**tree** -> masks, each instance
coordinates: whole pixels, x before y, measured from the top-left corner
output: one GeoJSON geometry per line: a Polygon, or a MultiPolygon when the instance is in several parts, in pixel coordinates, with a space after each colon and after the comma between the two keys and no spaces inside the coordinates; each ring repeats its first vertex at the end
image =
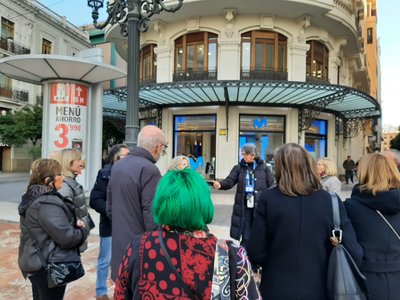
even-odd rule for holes
{"type": "Polygon", "coordinates": [[[37,156],[37,151],[36,146],[37,142],[42,136],[42,117],[43,111],[41,106],[36,105],[32,107],[25,106],[20,110],[16,111],[12,114],[8,114],[0,116],[0,134],[2,142],[11,146],[12,145],[19,147],[26,144],[27,140],[31,141],[33,146],[31,152],[33,156],[37,156]]]}

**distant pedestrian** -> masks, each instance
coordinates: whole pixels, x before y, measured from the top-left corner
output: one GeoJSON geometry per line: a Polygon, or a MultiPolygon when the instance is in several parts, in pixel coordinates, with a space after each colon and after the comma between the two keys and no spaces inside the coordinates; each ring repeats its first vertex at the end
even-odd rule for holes
{"type": "Polygon", "coordinates": [[[161,177],[160,171],[155,164],[167,147],[164,133],[157,126],[147,125],[140,130],[138,137],[138,144],[130,149],[127,157],[120,163],[114,165],[107,189],[107,214],[112,220],[112,247],[111,270],[111,278],[115,281],[118,274],[118,270],[121,260],[130,241],[137,235],[157,228],[151,212],[155,192],[157,185],[161,177]]]}
{"type": "Polygon", "coordinates": [[[345,180],[347,185],[349,182],[350,179],[353,184],[354,182],[353,178],[354,174],[354,171],[356,167],[355,161],[351,159],[351,156],[347,156],[347,158],[343,163],[343,167],[345,170],[345,180]]]}
{"type": "Polygon", "coordinates": [[[332,192],[340,194],[341,190],[341,183],[337,176],[337,169],[335,161],[331,158],[325,157],[317,160],[317,169],[320,176],[321,182],[323,189],[329,192],[332,192]]]}
{"type": "Polygon", "coordinates": [[[100,245],[97,263],[96,295],[96,300],[105,300],[109,299],[107,294],[108,290],[107,285],[107,281],[111,257],[111,247],[112,243],[111,230],[111,221],[108,217],[106,211],[107,187],[113,165],[118,161],[126,157],[129,151],[126,145],[122,144],[117,144],[110,149],[106,164],[98,173],[95,184],[90,195],[90,207],[96,210],[100,215],[99,231],[100,237],[100,245]]]}
{"type": "Polygon", "coordinates": [[[214,181],[213,185],[215,189],[227,190],[237,185],[231,221],[230,236],[234,239],[241,240],[241,244],[246,247],[250,236],[250,232],[254,217],[255,209],[257,206],[259,197],[262,191],[272,186],[273,182],[273,176],[271,171],[263,160],[258,156],[255,144],[245,144],[241,149],[241,153],[243,158],[231,171],[229,175],[224,180],[218,181],[214,181]]]}
{"type": "Polygon", "coordinates": [[[190,166],[189,158],[183,155],[180,155],[173,158],[169,167],[168,170],[173,170],[175,169],[182,170],[187,167],[191,167],[190,166]]]}
{"type": "Polygon", "coordinates": [[[362,246],[364,250],[364,254],[363,261],[360,267],[361,272],[367,277],[370,295],[370,300],[393,299],[399,299],[400,291],[400,240],[399,236],[400,232],[400,175],[392,160],[379,153],[368,154],[360,160],[359,169],[359,183],[354,187],[350,198],[344,202],[349,217],[354,227],[359,242],[362,246]]]}
{"type": "MultiPolygon", "coordinates": [[[[329,193],[322,189],[315,162],[309,153],[298,144],[289,143],[281,146],[275,156],[275,174],[277,187],[263,191],[260,198],[251,232],[248,253],[251,262],[262,267],[260,290],[263,299],[273,300],[306,299],[320,300],[329,298],[327,292],[327,269],[332,246],[329,241],[333,227],[332,201],[329,193]]],[[[341,228],[344,236],[343,243],[356,262],[360,264],[363,251],[356,238],[354,230],[348,218],[342,201],[338,199],[340,214],[341,228]]]]}
{"type": "Polygon", "coordinates": [[[225,240],[220,240],[208,231],[207,224],[211,223],[214,213],[214,208],[210,195],[210,190],[205,181],[196,171],[188,167],[182,170],[174,169],[167,172],[160,181],[155,197],[153,207],[153,214],[156,221],[159,226],[158,230],[141,234],[135,237],[126,249],[124,258],[122,259],[116,284],[114,300],[137,299],[241,299],[247,299],[256,300],[261,299],[251,272],[251,267],[247,257],[245,249],[225,240]]]}
{"type": "Polygon", "coordinates": [[[66,285],[52,288],[48,288],[47,274],[40,257],[40,252],[46,262],[81,262],[78,247],[84,243],[89,233],[89,227],[87,223],[76,216],[74,206],[71,200],[64,198],[57,192],[63,185],[62,166],[56,161],[52,159],[40,159],[33,162],[27,191],[23,196],[18,208],[20,219],[20,241],[18,259],[19,267],[25,278],[29,278],[32,284],[32,295],[34,300],[63,300],[66,289],[66,285]]]}
{"type": "MultiPolygon", "coordinates": [[[[58,191],[61,195],[73,201],[77,217],[85,220],[89,225],[90,229],[94,228],[94,224],[89,214],[88,209],[88,205],[86,201],[86,197],[82,185],[77,182],[76,177],[81,174],[82,166],[82,161],[81,154],[80,150],[74,149],[63,149],[55,153],[54,158],[60,163],[62,167],[62,171],[64,175],[64,182],[63,187],[58,191]]],[[[80,247],[80,251],[83,252],[87,249],[87,241],[80,247]]]]}

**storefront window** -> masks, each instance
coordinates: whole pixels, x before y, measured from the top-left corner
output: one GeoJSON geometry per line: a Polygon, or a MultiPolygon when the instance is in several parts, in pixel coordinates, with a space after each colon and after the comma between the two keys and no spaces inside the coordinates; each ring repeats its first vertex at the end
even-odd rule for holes
{"type": "Polygon", "coordinates": [[[174,117],[174,156],[181,155],[185,155],[189,157],[191,167],[207,178],[213,178],[215,173],[215,160],[216,126],[216,115],[183,115],[174,117]]]}
{"type": "Polygon", "coordinates": [[[276,151],[285,141],[285,116],[257,115],[240,115],[240,122],[239,143],[238,156],[239,162],[242,158],[240,148],[247,143],[251,143],[255,144],[259,153],[260,157],[273,166],[274,166],[274,155],[276,151]]]}
{"type": "Polygon", "coordinates": [[[327,156],[327,120],[314,120],[309,128],[305,133],[305,149],[312,155],[314,159],[318,159],[318,158],[327,156]]]}

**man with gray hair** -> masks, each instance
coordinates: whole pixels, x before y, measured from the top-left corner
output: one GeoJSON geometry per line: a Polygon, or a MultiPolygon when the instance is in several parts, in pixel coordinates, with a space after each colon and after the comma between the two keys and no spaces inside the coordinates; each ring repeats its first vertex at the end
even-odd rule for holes
{"type": "Polygon", "coordinates": [[[111,278],[115,281],[118,274],[118,270],[127,246],[134,237],[147,231],[151,231],[155,229],[156,225],[153,219],[151,211],[156,188],[161,176],[159,169],[155,165],[155,164],[167,147],[164,133],[156,126],[149,125],[142,128],[138,136],[138,144],[130,149],[128,155],[122,162],[118,162],[113,166],[111,175],[107,190],[107,215],[112,221],[112,248],[111,271],[111,278]]]}
{"type": "Polygon", "coordinates": [[[400,151],[396,149],[388,149],[383,151],[382,154],[388,158],[392,161],[393,161],[399,171],[400,171],[400,151]]]}

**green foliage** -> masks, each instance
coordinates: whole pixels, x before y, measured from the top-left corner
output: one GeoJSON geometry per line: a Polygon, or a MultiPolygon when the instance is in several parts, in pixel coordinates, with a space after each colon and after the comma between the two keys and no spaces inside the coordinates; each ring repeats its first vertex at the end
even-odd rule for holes
{"type": "Polygon", "coordinates": [[[35,146],[38,140],[41,139],[42,133],[42,117],[43,111],[41,106],[37,105],[31,108],[27,106],[18,111],[16,111],[12,114],[7,114],[3,116],[0,116],[0,134],[2,142],[9,145],[20,146],[24,145],[28,139],[31,141],[33,146],[35,146]]]}

